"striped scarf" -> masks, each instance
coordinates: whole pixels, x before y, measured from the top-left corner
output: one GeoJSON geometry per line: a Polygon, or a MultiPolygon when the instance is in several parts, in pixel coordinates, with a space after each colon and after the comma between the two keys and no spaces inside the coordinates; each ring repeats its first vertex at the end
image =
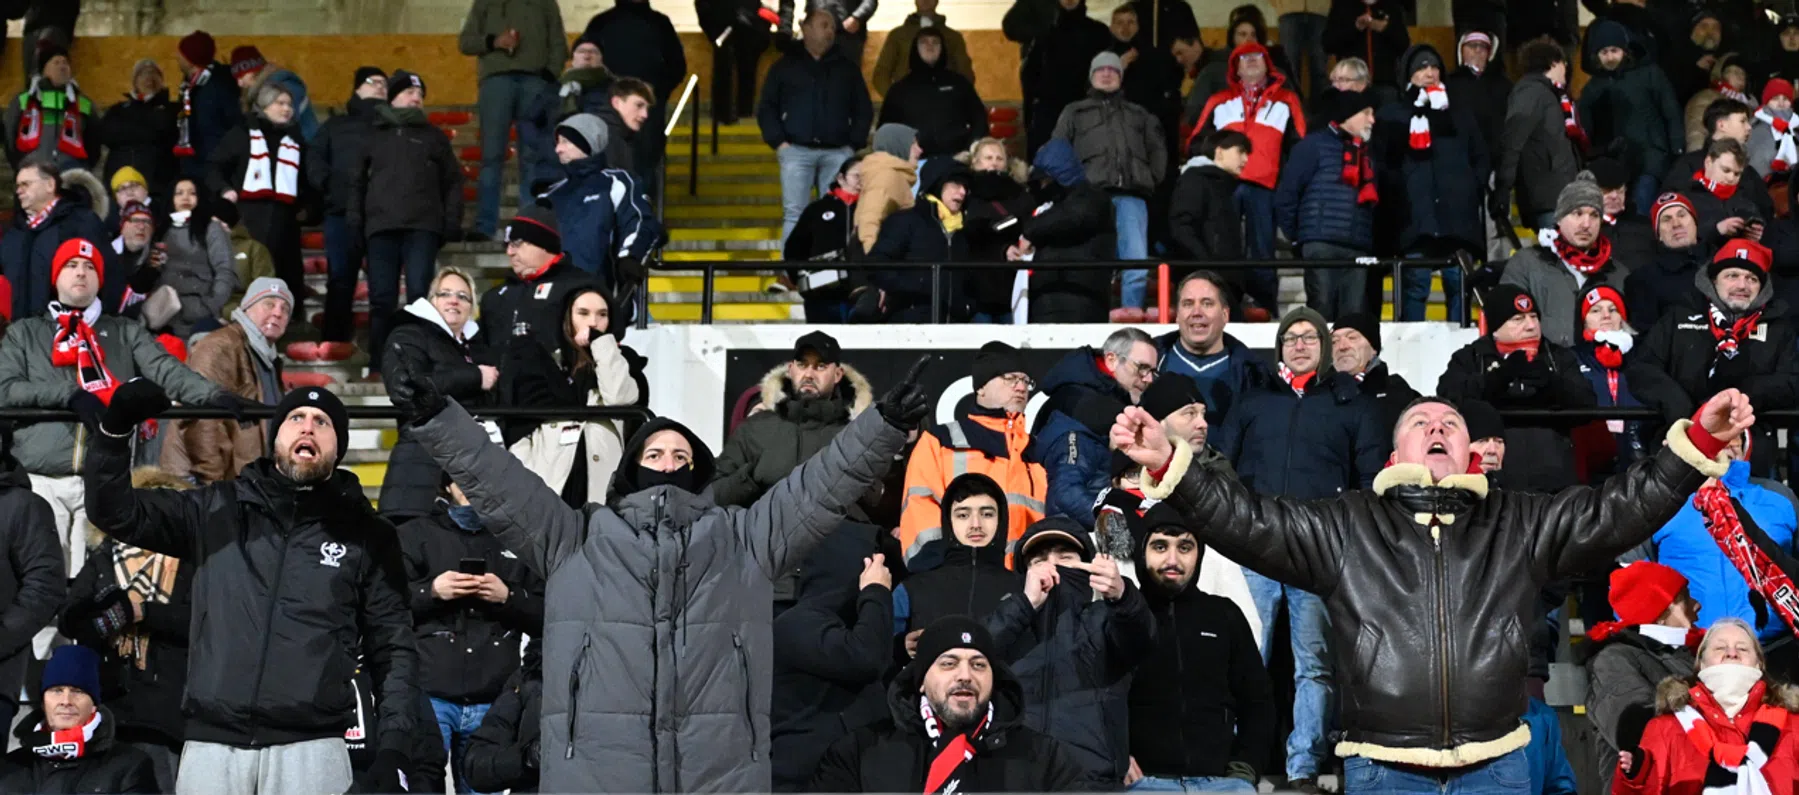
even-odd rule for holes
{"type": "Polygon", "coordinates": [[[992,721],[993,708],[989,701],[986,713],[970,730],[946,739],[942,736],[943,728],[926,696],[920,695],[920,713],[927,734],[936,752],[930,763],[923,791],[927,795],[934,793],[953,793],[959,789],[964,766],[975,758],[975,752],[973,742],[992,721]]]}
{"type": "Polygon", "coordinates": [[[1789,714],[1786,710],[1763,702],[1766,682],[1757,682],[1750,690],[1745,705],[1756,704],[1753,722],[1747,732],[1738,735],[1735,724],[1704,685],[1695,685],[1689,692],[1689,704],[1674,714],[1695,750],[1708,759],[1703,784],[1703,795],[1770,795],[1773,791],[1762,771],[1779,740],[1789,714]],[[1716,727],[1729,727],[1729,738],[1721,737],[1716,727]]]}

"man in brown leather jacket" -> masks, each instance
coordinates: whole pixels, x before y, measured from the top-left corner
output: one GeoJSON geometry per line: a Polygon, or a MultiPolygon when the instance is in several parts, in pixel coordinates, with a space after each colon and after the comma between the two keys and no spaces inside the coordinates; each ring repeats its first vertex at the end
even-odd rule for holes
{"type": "Polygon", "coordinates": [[[1491,489],[1472,456],[1465,422],[1453,403],[1423,397],[1404,410],[1394,431],[1394,461],[1375,478],[1372,489],[1347,492],[1329,500],[1301,501],[1255,496],[1238,482],[1190,466],[1184,440],[1168,441],[1158,423],[1139,407],[1126,408],[1112,430],[1112,444],[1144,468],[1145,496],[1171,501],[1206,545],[1254,570],[1325,598],[1338,657],[1345,768],[1345,794],[1433,791],[1452,783],[1487,791],[1528,791],[1530,777],[1523,750],[1531,738],[1523,715],[1528,647],[1524,626],[1539,588],[1549,580],[1589,570],[1642,541],[1667,522],[1705,479],[1725,471],[1718,451],[1755,422],[1749,400],[1736,390],[1725,390],[1706,403],[1693,420],[1674,423],[1663,449],[1597,488],[1574,487],[1552,496],[1491,489]]]}

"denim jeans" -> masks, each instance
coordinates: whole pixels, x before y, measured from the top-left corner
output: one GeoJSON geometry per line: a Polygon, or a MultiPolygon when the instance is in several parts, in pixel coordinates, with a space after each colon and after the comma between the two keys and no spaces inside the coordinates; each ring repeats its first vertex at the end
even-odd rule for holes
{"type": "MultiPolygon", "coordinates": [[[[1113,195],[1111,199],[1115,216],[1116,240],[1116,257],[1121,260],[1140,260],[1148,258],[1148,216],[1146,201],[1140,197],[1125,195],[1113,195]]],[[[1119,307],[1143,309],[1147,291],[1148,269],[1123,270],[1119,307]]]]}
{"type": "Polygon", "coordinates": [[[404,271],[406,286],[406,296],[409,301],[425,296],[435,272],[437,254],[441,245],[440,234],[420,230],[392,230],[371,235],[368,240],[368,270],[370,325],[370,373],[378,372],[386,338],[392,327],[392,318],[398,307],[399,278],[404,271]]]}
{"type": "Polygon", "coordinates": [[[1328,738],[1330,720],[1335,713],[1332,659],[1328,641],[1330,627],[1324,603],[1318,596],[1277,582],[1245,568],[1243,572],[1262,625],[1264,663],[1269,660],[1275,619],[1281,599],[1285,596],[1289,614],[1289,628],[1295,667],[1294,728],[1287,741],[1286,775],[1290,778],[1317,778],[1331,754],[1328,738]]]}
{"type": "Polygon", "coordinates": [[[1637,214],[1645,217],[1649,216],[1655,201],[1660,194],[1660,181],[1657,176],[1646,173],[1638,176],[1630,191],[1630,200],[1637,214]]]}
{"type": "Polygon", "coordinates": [[[1013,324],[1013,313],[998,313],[974,312],[970,322],[982,324],[993,324],[1008,325],[1013,324]]]}
{"type": "Polygon", "coordinates": [[[1254,793],[1258,790],[1255,785],[1238,778],[1206,776],[1173,778],[1145,776],[1125,789],[1128,791],[1153,792],[1225,792],[1254,793]]]}
{"type": "Polygon", "coordinates": [[[1344,795],[1361,795],[1366,792],[1399,795],[1498,795],[1531,793],[1532,785],[1525,750],[1518,749],[1490,761],[1469,767],[1448,769],[1435,773],[1421,773],[1419,768],[1395,766],[1361,757],[1351,757],[1344,761],[1344,795]]]}
{"type": "MultiPolygon", "coordinates": [[[[1295,72],[1309,76],[1308,82],[1304,87],[1305,97],[1317,97],[1328,84],[1327,60],[1322,41],[1327,23],[1327,17],[1319,14],[1298,12],[1280,15],[1277,22],[1281,43],[1295,72]]],[[[1289,86],[1298,90],[1298,84],[1289,86]]],[[[1294,74],[1294,79],[1298,80],[1299,74],[1294,74]]]]}
{"type": "Polygon", "coordinates": [[[814,148],[795,145],[789,145],[776,151],[782,188],[783,218],[781,239],[784,243],[800,216],[812,200],[814,187],[820,196],[828,193],[843,162],[854,153],[850,147],[828,148],[814,148]]]}
{"type": "MultiPolygon", "coordinates": [[[[1432,270],[1427,267],[1409,267],[1402,268],[1402,302],[1399,320],[1407,322],[1426,321],[1426,306],[1429,301],[1432,270]]],[[[1458,267],[1448,267],[1441,270],[1448,320],[1453,323],[1462,316],[1462,270],[1458,267]]],[[[1406,259],[1420,259],[1425,255],[1414,253],[1406,255],[1406,259]]]]}
{"type": "MultiPolygon", "coordinates": [[[[1344,316],[1363,311],[1366,297],[1367,268],[1356,268],[1309,269],[1304,272],[1303,279],[1306,295],[1306,304],[1323,316],[1326,321],[1333,322],[1344,316]]],[[[1366,252],[1331,243],[1309,242],[1301,245],[1301,258],[1309,260],[1346,260],[1369,256],[1366,252]]]]}
{"type": "MultiPolygon", "coordinates": [[[[1273,191],[1252,183],[1244,182],[1237,188],[1235,196],[1238,209],[1244,219],[1246,251],[1251,260],[1270,260],[1274,259],[1275,227],[1273,191]]],[[[1259,268],[1245,273],[1245,293],[1272,314],[1276,313],[1279,287],[1278,277],[1272,268],[1259,268]]]]}
{"type": "Polygon", "coordinates": [[[365,253],[362,240],[354,235],[344,215],[326,215],[323,227],[328,265],[327,292],[322,329],[323,340],[346,342],[352,340],[352,317],[355,287],[365,253]]]}
{"type": "Polygon", "coordinates": [[[463,705],[433,697],[430,699],[445,748],[451,759],[451,769],[454,773],[455,791],[460,795],[469,795],[475,792],[466,782],[463,771],[468,740],[479,727],[489,710],[490,704],[463,705]]]}
{"type": "MultiPolygon", "coordinates": [[[[545,92],[553,90],[551,84],[538,75],[515,73],[490,75],[479,82],[477,112],[480,130],[481,162],[478,184],[478,203],[474,229],[476,233],[492,237],[497,227],[504,168],[507,159],[510,133],[513,124],[523,118],[545,92]]],[[[519,194],[521,207],[531,205],[532,164],[537,163],[542,155],[536,151],[544,142],[521,134],[517,142],[519,149],[519,194]]]]}

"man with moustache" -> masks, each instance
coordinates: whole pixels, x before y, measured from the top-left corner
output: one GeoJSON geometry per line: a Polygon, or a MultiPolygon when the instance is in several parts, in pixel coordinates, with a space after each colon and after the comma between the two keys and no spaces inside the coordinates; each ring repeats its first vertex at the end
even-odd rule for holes
{"type": "Polygon", "coordinates": [[[836,339],[820,330],[802,335],[795,344],[791,360],[770,370],[760,383],[761,397],[751,414],[729,437],[716,462],[717,475],[712,482],[714,500],[719,505],[748,506],[825,446],[856,417],[873,405],[876,396],[867,378],[855,368],[843,363],[841,347],[836,339]]]}

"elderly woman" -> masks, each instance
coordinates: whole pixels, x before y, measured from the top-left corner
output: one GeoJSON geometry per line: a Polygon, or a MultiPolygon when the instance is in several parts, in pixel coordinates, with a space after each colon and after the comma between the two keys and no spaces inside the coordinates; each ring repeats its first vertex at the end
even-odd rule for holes
{"type": "MultiPolygon", "coordinates": [[[[471,278],[460,270],[445,267],[437,272],[425,294],[394,314],[382,364],[383,374],[390,382],[410,368],[415,378],[428,378],[444,393],[466,406],[479,405],[499,380],[497,367],[476,361],[485,353],[474,317],[477,295],[471,278]]],[[[402,424],[383,480],[380,503],[381,513],[394,521],[429,514],[441,488],[441,470],[402,424]]]]}
{"type": "Polygon", "coordinates": [[[296,298],[293,316],[305,318],[299,211],[313,189],[305,180],[303,138],[295,120],[293,98],[280,86],[264,83],[254,98],[255,113],[242,126],[225,135],[211,155],[206,183],[208,190],[235,204],[250,235],[267,247],[275,264],[277,275],[286,282],[296,298]]]}
{"type": "Polygon", "coordinates": [[[1656,696],[1657,716],[1648,723],[1638,748],[1621,751],[1612,791],[1618,795],[1678,795],[1708,793],[1765,793],[1787,795],[1794,792],[1799,767],[1799,731],[1793,712],[1799,709],[1799,691],[1789,685],[1768,682],[1764,677],[1765,660],[1760,642],[1748,624],[1732,617],[1715,621],[1699,646],[1697,681],[1673,678],[1662,681],[1656,696]]]}

